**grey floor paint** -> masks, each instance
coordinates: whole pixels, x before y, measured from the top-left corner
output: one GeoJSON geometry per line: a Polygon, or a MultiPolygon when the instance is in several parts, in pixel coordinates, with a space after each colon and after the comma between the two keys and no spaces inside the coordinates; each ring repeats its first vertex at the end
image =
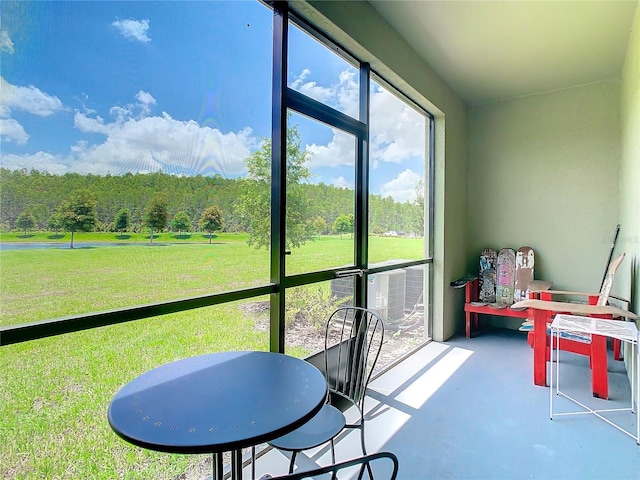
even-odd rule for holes
{"type": "MultiPolygon", "coordinates": [[[[533,386],[532,351],[521,332],[495,329],[471,339],[457,337],[445,343],[433,342],[373,382],[368,400],[367,446],[369,451],[390,450],[398,456],[400,464],[399,479],[640,479],[640,448],[633,439],[591,415],[549,418],[549,389],[533,386]]],[[[563,352],[561,358],[562,386],[593,408],[629,406],[630,387],[622,362],[609,361],[610,401],[595,399],[589,394],[590,374],[586,357],[563,352]]],[[[270,450],[257,461],[258,478],[262,473],[281,474],[287,471],[288,459],[276,450],[270,450]]],[[[350,433],[340,437],[336,447],[338,461],[360,455],[358,434],[350,433]]],[[[298,469],[331,463],[327,446],[299,454],[298,469]]],[[[612,414],[612,420],[635,432],[635,416],[628,412],[612,414]]],[[[576,410],[575,405],[556,396],[553,411],[576,410]]],[[[250,478],[250,472],[246,469],[245,478],[250,478]]]]}

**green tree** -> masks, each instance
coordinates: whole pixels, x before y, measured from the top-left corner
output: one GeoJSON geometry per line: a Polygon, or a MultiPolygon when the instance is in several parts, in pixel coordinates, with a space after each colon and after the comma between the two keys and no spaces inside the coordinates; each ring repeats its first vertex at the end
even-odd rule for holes
{"type": "Polygon", "coordinates": [[[147,208],[144,215],[144,225],[150,229],[150,243],[153,243],[153,234],[155,229],[161,231],[166,227],[168,219],[168,201],[165,194],[161,193],[162,194],[155,194],[147,208]]]}
{"type": "Polygon", "coordinates": [[[209,233],[209,244],[211,244],[212,234],[213,232],[222,229],[222,212],[219,207],[214,205],[207,208],[203,213],[199,221],[199,225],[200,229],[209,233]]]}
{"type": "Polygon", "coordinates": [[[96,220],[96,212],[97,202],[96,195],[88,189],[78,189],[70,193],[69,198],[61,203],[58,210],[61,225],[64,230],[71,232],[70,248],[74,248],[74,232],[79,231],[89,232],[95,228],[96,220]]]}
{"type": "MultiPolygon", "coordinates": [[[[236,207],[237,214],[242,218],[243,224],[249,235],[247,243],[257,249],[270,246],[271,220],[270,200],[271,186],[271,141],[264,138],[261,147],[246,160],[248,171],[248,177],[242,181],[240,194],[236,207]]],[[[305,190],[306,182],[311,176],[308,166],[309,154],[302,146],[297,127],[293,126],[287,130],[287,136],[286,159],[287,163],[286,206],[286,249],[297,248],[313,237],[313,226],[310,217],[311,204],[305,190]]]]}
{"type": "Polygon", "coordinates": [[[316,217],[314,221],[313,222],[313,228],[315,233],[319,235],[326,233],[327,229],[327,223],[325,219],[321,217],[316,217]]]}
{"type": "Polygon", "coordinates": [[[340,234],[340,238],[342,239],[342,235],[353,231],[353,222],[349,215],[345,214],[340,214],[335,220],[333,224],[333,231],[340,234]]]}
{"type": "Polygon", "coordinates": [[[16,220],[16,227],[24,231],[24,235],[26,236],[28,230],[33,229],[36,224],[36,220],[32,213],[28,210],[25,210],[19,214],[16,220]]]}
{"type": "Polygon", "coordinates": [[[130,211],[126,208],[122,208],[116,215],[114,221],[114,227],[115,231],[123,233],[127,231],[130,225],[130,211]]]}
{"type": "Polygon", "coordinates": [[[180,232],[179,233],[180,236],[183,231],[191,231],[191,219],[187,212],[181,211],[174,215],[171,221],[171,226],[172,230],[180,232]]]}
{"type": "Polygon", "coordinates": [[[417,236],[424,236],[425,204],[425,194],[424,181],[420,178],[415,187],[416,197],[412,203],[411,217],[410,221],[411,223],[411,228],[417,236]]]}
{"type": "Polygon", "coordinates": [[[47,222],[46,226],[48,230],[52,230],[57,233],[57,232],[63,228],[61,218],[59,212],[55,212],[55,213],[51,215],[47,221],[47,222]]]}

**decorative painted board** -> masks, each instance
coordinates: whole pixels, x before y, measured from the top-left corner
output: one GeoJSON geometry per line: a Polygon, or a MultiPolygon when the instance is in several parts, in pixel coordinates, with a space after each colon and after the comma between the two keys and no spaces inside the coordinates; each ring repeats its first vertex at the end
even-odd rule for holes
{"type": "Polygon", "coordinates": [[[492,303],[496,301],[496,266],[497,254],[494,249],[487,248],[482,251],[480,258],[478,298],[480,302],[492,303]]]}
{"type": "Polygon", "coordinates": [[[512,305],[514,301],[515,271],[515,251],[511,248],[504,248],[499,251],[497,259],[496,292],[496,303],[505,306],[512,305]]]}
{"type": "Polygon", "coordinates": [[[534,250],[528,246],[521,246],[516,253],[515,264],[515,279],[514,302],[518,302],[518,301],[527,299],[527,291],[531,282],[534,280],[534,250]]]}

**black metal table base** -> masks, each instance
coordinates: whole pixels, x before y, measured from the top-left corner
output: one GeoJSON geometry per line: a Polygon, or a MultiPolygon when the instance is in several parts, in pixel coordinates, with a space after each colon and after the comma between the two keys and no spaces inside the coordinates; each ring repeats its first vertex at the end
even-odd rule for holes
{"type": "MultiPolygon", "coordinates": [[[[242,480],[243,461],[242,458],[242,450],[235,450],[231,452],[231,465],[230,478],[233,480],[242,480]]],[[[223,453],[214,453],[212,456],[212,480],[224,480],[224,464],[223,453]]]]}

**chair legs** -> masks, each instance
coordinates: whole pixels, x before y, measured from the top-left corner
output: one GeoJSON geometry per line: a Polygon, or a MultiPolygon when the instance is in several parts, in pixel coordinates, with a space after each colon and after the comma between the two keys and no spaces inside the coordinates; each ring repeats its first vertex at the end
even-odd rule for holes
{"type": "MultiPolygon", "coordinates": [[[[365,430],[364,415],[361,420],[361,424],[359,426],[360,431],[361,435],[361,444],[363,455],[365,456],[367,455],[365,443],[365,430]]],[[[367,464],[366,466],[368,473],[370,479],[373,479],[373,472],[370,464],[367,464]]],[[[364,472],[364,465],[360,472],[359,477],[357,478],[361,479],[364,472]]]]}
{"type": "Polygon", "coordinates": [[[256,451],[255,446],[251,446],[251,480],[255,480],[256,466],[255,468],[256,460],[256,451]]]}
{"type": "MultiPolygon", "coordinates": [[[[359,423],[349,425],[345,425],[341,428],[351,430],[356,428],[360,430],[360,439],[362,451],[362,454],[366,456],[367,452],[365,442],[365,432],[364,427],[365,423],[364,416],[362,413],[359,423]]],[[[295,450],[282,446],[276,446],[276,448],[280,448],[281,451],[290,451],[291,455],[289,465],[288,473],[292,474],[294,470],[298,453],[311,448],[311,447],[301,450],[295,450]]],[[[335,443],[336,436],[327,441],[330,445],[331,453],[331,463],[336,464],[335,443]]],[[[252,462],[255,463],[255,449],[252,449],[252,462]]],[[[252,479],[256,479],[255,478],[252,471],[252,479]]],[[[372,479],[372,472],[369,472],[372,479]]],[[[366,469],[370,469],[369,464],[366,469]]]]}
{"type": "MultiPolygon", "coordinates": [[[[293,471],[295,467],[295,462],[297,455],[298,451],[292,451],[289,468],[289,474],[293,473],[293,471]]],[[[330,442],[331,452],[332,464],[336,464],[335,448],[334,439],[331,439],[330,442]]]]}
{"type": "Polygon", "coordinates": [[[331,450],[332,462],[334,464],[336,463],[335,450],[334,440],[333,437],[330,441],[331,450]]]}
{"type": "Polygon", "coordinates": [[[289,469],[288,473],[291,474],[293,471],[295,464],[295,460],[297,455],[297,451],[292,451],[290,462],[289,469]]]}

